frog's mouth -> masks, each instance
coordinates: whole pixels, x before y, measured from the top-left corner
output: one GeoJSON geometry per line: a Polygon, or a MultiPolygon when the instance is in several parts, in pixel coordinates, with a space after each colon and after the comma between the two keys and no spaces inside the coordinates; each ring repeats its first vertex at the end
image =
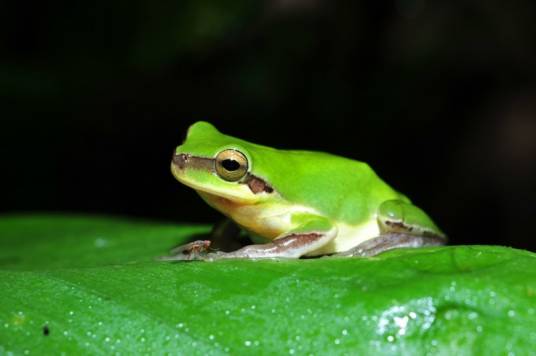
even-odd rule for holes
{"type": "Polygon", "coordinates": [[[220,181],[217,177],[216,171],[214,167],[215,160],[210,158],[198,157],[192,156],[188,154],[174,154],[171,164],[171,170],[173,175],[177,180],[201,194],[202,193],[213,200],[217,198],[238,204],[250,204],[256,202],[257,198],[251,191],[248,185],[241,184],[244,182],[230,182],[220,181]],[[192,178],[191,174],[193,174],[197,171],[207,173],[210,181],[204,182],[192,178]],[[219,181],[211,181],[216,178],[219,181]]]}

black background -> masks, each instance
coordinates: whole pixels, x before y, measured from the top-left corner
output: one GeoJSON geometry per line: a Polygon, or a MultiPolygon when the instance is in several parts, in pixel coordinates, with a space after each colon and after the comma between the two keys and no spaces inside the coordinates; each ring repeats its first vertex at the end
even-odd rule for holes
{"type": "Polygon", "coordinates": [[[384,179],[430,213],[454,244],[498,244],[536,250],[534,227],[536,132],[536,3],[529,0],[511,2],[495,1],[321,1],[294,0],[252,1],[97,1],[89,2],[13,2],[0,4],[0,148],[1,160],[0,213],[45,211],[108,214],[181,222],[211,222],[219,217],[192,192],[175,181],[168,170],[173,148],[180,143],[189,124],[200,119],[211,121],[223,132],[272,147],[322,150],[368,162],[384,179]]]}

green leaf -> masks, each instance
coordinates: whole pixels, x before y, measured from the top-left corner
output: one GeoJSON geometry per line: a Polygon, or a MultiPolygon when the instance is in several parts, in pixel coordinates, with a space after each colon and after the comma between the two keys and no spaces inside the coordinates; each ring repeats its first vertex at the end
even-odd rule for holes
{"type": "Polygon", "coordinates": [[[210,354],[417,354],[530,354],[536,347],[536,254],[524,251],[494,246],[463,246],[393,251],[374,258],[326,258],[291,261],[233,261],[168,263],[154,260],[193,234],[209,231],[207,226],[188,226],[83,216],[4,216],[0,221],[0,353],[28,354],[141,354],[145,353],[201,355],[210,354]]]}

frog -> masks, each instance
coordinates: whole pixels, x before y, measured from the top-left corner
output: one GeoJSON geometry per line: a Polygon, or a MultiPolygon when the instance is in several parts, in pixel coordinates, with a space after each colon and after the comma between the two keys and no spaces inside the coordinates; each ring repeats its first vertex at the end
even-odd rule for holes
{"type": "Polygon", "coordinates": [[[189,126],[184,142],[175,149],[171,162],[171,172],[179,182],[193,189],[210,206],[218,211],[252,237],[252,243],[230,251],[211,251],[207,241],[192,242],[174,250],[183,252],[167,256],[167,260],[272,259],[293,259],[328,256],[353,257],[372,257],[389,250],[401,248],[417,248],[446,245],[447,237],[424,211],[412,203],[408,197],[394,189],[378,176],[368,163],[319,151],[277,149],[224,134],[209,122],[199,121],[189,126]]]}

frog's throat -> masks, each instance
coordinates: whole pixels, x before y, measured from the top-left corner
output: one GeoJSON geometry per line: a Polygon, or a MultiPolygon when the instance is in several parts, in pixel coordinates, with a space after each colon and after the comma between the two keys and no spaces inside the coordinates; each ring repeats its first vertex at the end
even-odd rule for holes
{"type": "Polygon", "coordinates": [[[271,209],[271,208],[261,204],[251,204],[246,202],[242,202],[226,198],[222,196],[216,195],[201,191],[196,191],[206,203],[226,216],[240,226],[250,232],[268,239],[274,239],[290,228],[288,226],[290,219],[286,218],[285,209],[278,211],[281,207],[277,205],[271,209]]]}

